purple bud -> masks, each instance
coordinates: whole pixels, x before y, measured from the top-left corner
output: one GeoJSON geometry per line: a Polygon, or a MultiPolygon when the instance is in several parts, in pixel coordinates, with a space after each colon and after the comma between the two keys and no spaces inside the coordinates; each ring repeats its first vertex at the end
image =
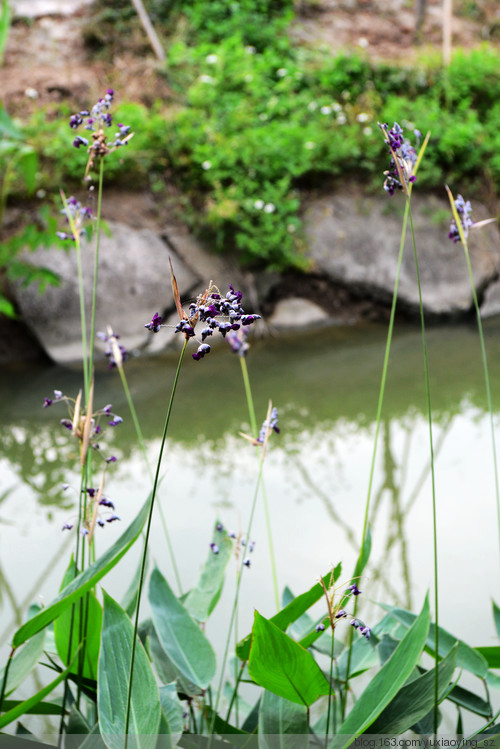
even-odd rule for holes
{"type": "Polygon", "coordinates": [[[210,352],[210,346],[207,344],[202,344],[198,347],[197,352],[196,352],[192,354],[193,359],[197,360],[197,361],[201,359],[207,354],[210,352]]]}
{"type": "Polygon", "coordinates": [[[244,560],[243,564],[247,567],[249,568],[251,565],[251,561],[249,557],[248,557],[244,560]]]}
{"type": "Polygon", "coordinates": [[[360,594],[361,594],[361,592],[358,588],[356,584],[355,583],[349,586],[348,585],[348,589],[352,594],[352,595],[356,596],[360,594]]]}
{"type": "Polygon", "coordinates": [[[44,400],[44,402],[42,406],[44,408],[46,408],[52,405],[53,402],[52,399],[45,397],[44,400]]]}
{"type": "Polygon", "coordinates": [[[71,431],[73,427],[72,421],[69,419],[61,419],[60,421],[61,425],[71,431]]]}
{"type": "Polygon", "coordinates": [[[364,626],[359,628],[359,631],[362,636],[366,637],[366,639],[370,639],[371,634],[371,630],[370,627],[366,626],[364,626]]]}
{"type": "Polygon", "coordinates": [[[155,313],[150,323],[144,325],[144,327],[150,330],[151,332],[156,333],[158,332],[162,323],[162,317],[157,313],[155,313]]]}
{"type": "Polygon", "coordinates": [[[248,548],[248,549],[250,553],[253,552],[253,551],[255,547],[255,543],[254,541],[250,541],[248,548]]]}
{"type": "Polygon", "coordinates": [[[115,426],[121,423],[123,423],[123,419],[117,415],[116,414],[112,420],[108,422],[109,425],[114,427],[115,426]]]}
{"type": "Polygon", "coordinates": [[[63,396],[63,395],[62,391],[58,390],[54,390],[54,395],[56,400],[60,400],[63,396]]]}
{"type": "Polygon", "coordinates": [[[246,326],[251,324],[262,317],[259,315],[254,315],[243,315],[241,319],[242,326],[246,326]]]}
{"type": "Polygon", "coordinates": [[[73,143],[73,147],[79,148],[82,144],[84,146],[88,146],[88,139],[85,138],[79,135],[74,139],[73,143]]]}
{"type": "Polygon", "coordinates": [[[341,609],[336,613],[335,618],[338,619],[343,618],[347,616],[347,614],[345,610],[343,609],[341,609]]]}
{"type": "Polygon", "coordinates": [[[210,546],[210,547],[212,551],[215,555],[219,554],[219,548],[215,543],[211,543],[210,546]]]}
{"type": "Polygon", "coordinates": [[[116,514],[114,514],[107,518],[106,517],[106,522],[109,523],[121,520],[121,518],[116,514]]]}
{"type": "Polygon", "coordinates": [[[357,629],[361,626],[359,621],[356,619],[352,619],[351,623],[350,621],[351,626],[352,626],[356,629],[357,629]]]}
{"type": "Polygon", "coordinates": [[[112,455],[105,459],[105,462],[108,463],[113,463],[117,461],[117,460],[116,456],[112,455]]]}
{"type": "Polygon", "coordinates": [[[69,522],[65,522],[62,527],[62,530],[71,530],[73,527],[73,523],[69,522]]]}
{"type": "Polygon", "coordinates": [[[321,632],[325,630],[325,625],[322,623],[318,623],[315,628],[316,632],[321,632]]]}
{"type": "Polygon", "coordinates": [[[222,523],[218,522],[216,526],[216,530],[219,532],[222,532],[224,528],[222,524],[222,523]]]}

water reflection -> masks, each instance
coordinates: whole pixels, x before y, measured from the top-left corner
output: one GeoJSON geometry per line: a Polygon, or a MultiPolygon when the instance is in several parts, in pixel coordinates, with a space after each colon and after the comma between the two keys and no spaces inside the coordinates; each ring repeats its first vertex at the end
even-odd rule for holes
{"type": "MultiPolygon", "coordinates": [[[[266,459],[265,480],[275,541],[280,588],[288,583],[297,594],[340,559],[347,579],[356,558],[366,496],[386,329],[371,327],[320,331],[299,341],[295,335],[253,344],[247,361],[259,418],[264,418],[269,397],[280,410],[281,431],[266,459]]],[[[474,644],[494,644],[489,597],[497,595],[498,567],[493,472],[479,345],[474,327],[429,330],[430,368],[434,421],[443,624],[474,644]],[[474,585],[477,618],[458,612],[456,602],[474,585]]],[[[15,372],[16,388],[12,390],[13,372],[0,373],[2,458],[0,464],[0,643],[4,643],[30,603],[41,594],[48,600],[55,595],[72,543],[70,535],[61,535],[60,526],[75,509],[77,493],[61,492],[63,482],[79,486],[77,450],[67,431],[58,426],[63,410],[41,409],[42,399],[56,388],[75,396],[81,384],[78,371],[47,367],[15,372]]],[[[193,584],[207,551],[210,529],[216,516],[234,530],[245,529],[256,477],[256,458],[252,447],[237,436],[249,429],[238,360],[222,348],[201,362],[186,361],[174,410],[160,493],[185,588],[193,584]]],[[[423,371],[419,331],[401,328],[393,344],[376,468],[371,517],[374,550],[363,586],[368,600],[383,600],[418,609],[427,588],[432,587],[432,541],[430,479],[423,371]]],[[[102,370],[96,378],[96,406],[111,404],[126,422],[103,436],[103,442],[120,458],[106,487],[125,523],[130,522],[150,486],[116,373],[102,370]]],[[[176,358],[170,355],[157,360],[130,360],[126,372],[152,464],[155,460],[176,358]]],[[[246,584],[240,628],[250,627],[255,606],[266,616],[274,610],[263,510],[259,504],[254,532],[257,545],[246,584]]],[[[168,556],[160,527],[153,528],[154,556],[163,571],[171,578],[168,556]]],[[[486,331],[492,378],[500,369],[500,352],[492,346],[497,330],[494,323],[486,331]]],[[[223,597],[211,629],[216,642],[224,640],[223,597]]],[[[108,527],[97,537],[100,550],[120,534],[123,528],[108,527]]],[[[110,578],[118,596],[128,575],[120,572],[110,578]]],[[[493,387],[494,410],[499,411],[500,392],[493,387]]],[[[380,610],[373,606],[364,617],[378,618],[380,610]]]]}

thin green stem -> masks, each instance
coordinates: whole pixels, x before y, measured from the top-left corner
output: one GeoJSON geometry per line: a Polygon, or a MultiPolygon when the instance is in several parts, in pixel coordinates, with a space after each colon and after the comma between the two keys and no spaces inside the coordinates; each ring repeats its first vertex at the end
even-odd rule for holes
{"type": "Polygon", "coordinates": [[[8,674],[16,648],[12,648],[7,661],[4,671],[1,690],[0,691],[0,713],[1,715],[3,703],[6,691],[8,674]]]}
{"type": "MultiPolygon", "coordinates": [[[[264,483],[262,481],[262,493],[265,515],[266,529],[270,558],[276,609],[278,611],[280,607],[279,590],[277,575],[276,559],[274,549],[270,516],[268,501],[264,483]]],[[[251,429],[253,438],[257,438],[258,432],[255,410],[246,361],[245,356],[239,356],[246,397],[251,429]]]]}
{"type": "MultiPolygon", "coordinates": [[[[379,436],[389,361],[395,318],[399,285],[409,213],[409,200],[405,205],[397,265],[386,344],[378,401],[374,441],[370,470],[360,549],[360,555],[357,561],[356,570],[360,567],[361,558],[364,552],[365,543],[367,534],[370,505],[373,488],[373,482],[379,436]]],[[[352,631],[350,629],[345,689],[342,701],[342,716],[345,717],[351,660],[352,648],[352,631]]],[[[353,615],[356,616],[357,606],[357,598],[355,598],[353,615]]]]}
{"type": "Polygon", "coordinates": [[[146,564],[148,546],[155,500],[159,479],[161,465],[172,408],[181,368],[188,341],[186,338],[180,354],[179,360],[174,378],[166,415],[160,448],[151,495],[150,505],[144,541],[144,548],[142,557],[138,591],[137,596],[137,602],[132,643],[126,711],[125,728],[124,749],[127,749],[128,741],[128,731],[130,720],[131,702],[133,675],[140,610],[141,594],[144,583],[146,564]]]}
{"type": "MultiPolygon", "coordinates": [[[[213,734],[214,725],[221,696],[224,677],[230,642],[233,627],[237,612],[243,571],[244,566],[241,564],[238,574],[234,599],[231,614],[222,662],[214,710],[210,728],[210,734],[213,734]]],[[[254,515],[262,477],[264,461],[261,459],[259,472],[254,492],[249,519],[247,530],[245,538],[247,546],[249,542],[254,515]]],[[[237,685],[234,690],[237,691],[237,685]]]]}
{"type": "Polygon", "coordinates": [[[239,356],[245,391],[250,422],[252,435],[256,439],[258,435],[258,429],[254,405],[246,361],[245,356],[239,356]]]}
{"type": "Polygon", "coordinates": [[[473,275],[467,241],[462,241],[467,264],[476,314],[483,366],[488,408],[489,413],[493,460],[495,485],[499,550],[500,548],[500,499],[497,456],[494,424],[493,415],[493,411],[487,357],[480,311],[473,275]]]}
{"type": "Polygon", "coordinates": [[[91,375],[93,368],[94,349],[95,327],[98,273],[100,240],[101,232],[101,218],[102,198],[103,186],[104,164],[104,158],[101,158],[99,168],[98,198],[96,222],[96,242],[94,266],[93,293],[92,297],[91,320],[91,324],[89,346],[89,374],[91,375]]]}
{"type": "MultiPolygon", "coordinates": [[[[154,478],[149,462],[142,432],[133,401],[123,367],[119,365],[118,369],[124,391],[129,408],[143,458],[152,483],[154,478]]],[[[162,526],[166,541],[174,574],[180,595],[183,594],[179,571],[176,561],[172,543],[169,535],[163,510],[160,503],[158,503],[158,509],[162,526]]]]}
{"type": "Polygon", "coordinates": [[[434,456],[431,401],[427,346],[426,339],[424,314],[419,267],[415,236],[409,197],[408,195],[407,200],[409,211],[410,224],[417,282],[421,325],[426,395],[429,436],[432,495],[433,548],[434,576],[435,636],[434,640],[435,656],[434,683],[434,708],[433,713],[434,733],[436,735],[439,721],[438,706],[439,689],[438,670],[439,657],[438,653],[439,635],[439,602],[438,579],[437,536],[437,523],[434,456]]]}
{"type": "Polygon", "coordinates": [[[332,699],[333,687],[332,683],[333,679],[334,648],[334,629],[332,626],[332,639],[330,657],[329,685],[328,704],[327,717],[325,733],[325,749],[327,749],[330,720],[332,704],[332,699]]]}

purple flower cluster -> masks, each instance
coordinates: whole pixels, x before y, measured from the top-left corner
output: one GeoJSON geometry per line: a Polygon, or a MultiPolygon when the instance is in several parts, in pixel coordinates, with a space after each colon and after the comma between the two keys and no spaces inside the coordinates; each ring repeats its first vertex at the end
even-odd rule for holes
{"type": "MultiPolygon", "coordinates": [[[[61,210],[61,213],[66,217],[66,222],[71,224],[75,229],[77,235],[80,236],[86,233],[83,223],[92,218],[92,210],[88,207],[81,204],[75,197],[71,196],[66,203],[66,207],[61,210]]],[[[75,235],[73,231],[69,232],[64,232],[60,231],[55,233],[61,240],[75,240],[75,235]]]]}
{"type": "MultiPolygon", "coordinates": [[[[395,122],[392,128],[385,124],[378,123],[385,136],[385,141],[391,153],[391,159],[388,170],[384,172],[385,179],[384,184],[385,191],[392,196],[398,188],[408,194],[409,184],[415,182],[416,178],[413,173],[417,160],[417,152],[408,139],[404,137],[402,128],[395,122]]],[[[414,132],[417,138],[417,144],[421,135],[419,131],[415,130],[414,132]]]]}
{"type": "Polygon", "coordinates": [[[128,353],[124,346],[118,343],[119,335],[113,332],[113,330],[108,326],[107,332],[98,332],[97,335],[99,339],[106,343],[105,355],[108,360],[110,369],[121,367],[128,357],[128,353]]]}
{"type": "Polygon", "coordinates": [[[81,126],[92,133],[92,142],[89,146],[89,139],[77,134],[72,144],[77,148],[83,146],[89,148],[91,163],[93,158],[103,156],[121,146],[126,145],[133,135],[130,126],[119,123],[114,138],[108,142],[104,130],[111,127],[113,120],[110,110],[114,96],[114,89],[108,89],[104,97],[100,98],[91,110],[83,110],[71,116],[69,122],[70,127],[75,130],[81,126]]]}
{"type": "Polygon", "coordinates": [[[278,411],[276,407],[273,407],[271,413],[269,421],[269,426],[267,419],[263,422],[259,435],[256,441],[256,444],[263,444],[265,440],[266,434],[268,429],[273,431],[278,434],[280,433],[280,429],[278,426],[278,411]]]}
{"type": "MultiPolygon", "coordinates": [[[[474,224],[471,218],[471,206],[470,201],[465,201],[461,195],[458,195],[454,202],[458,214],[465,238],[467,241],[469,230],[474,224]]],[[[460,241],[460,234],[455,220],[453,220],[450,227],[448,238],[453,240],[454,244],[460,241]]]]}
{"type": "Polygon", "coordinates": [[[230,346],[233,353],[241,357],[245,357],[249,349],[249,345],[246,339],[247,339],[249,331],[248,328],[240,328],[238,331],[230,330],[227,334],[226,339],[230,346]]]}
{"type": "MultiPolygon", "coordinates": [[[[227,334],[237,331],[250,325],[260,318],[260,315],[245,313],[241,305],[242,293],[230,285],[225,298],[220,293],[213,285],[194,302],[189,305],[189,315],[185,315],[175,327],[175,333],[183,333],[186,339],[195,337],[195,329],[198,322],[204,323],[204,327],[201,331],[201,342],[196,352],[192,354],[194,360],[200,360],[211,351],[210,346],[204,341],[215,332],[219,333],[225,338],[227,334]]],[[[157,333],[163,325],[161,316],[156,312],[151,321],[144,326],[153,333],[157,333]]]]}

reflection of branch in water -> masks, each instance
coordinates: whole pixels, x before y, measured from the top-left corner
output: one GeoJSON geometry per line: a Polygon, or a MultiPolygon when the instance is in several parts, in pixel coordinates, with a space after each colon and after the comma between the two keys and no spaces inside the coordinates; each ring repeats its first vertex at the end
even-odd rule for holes
{"type": "Polygon", "coordinates": [[[341,518],[336,511],[329,496],[318,486],[314,483],[305,467],[295,455],[294,457],[293,464],[298,470],[301,475],[304,482],[322,501],[327,512],[335,523],[341,527],[345,533],[346,538],[356,552],[358,549],[358,543],[353,531],[341,518]]]}
{"type": "MultiPolygon", "coordinates": [[[[411,608],[411,594],[409,582],[409,573],[404,571],[409,569],[407,557],[406,540],[403,533],[403,522],[416,501],[431,470],[431,464],[430,459],[423,468],[410,495],[404,507],[400,510],[400,504],[399,500],[402,493],[404,483],[403,478],[405,476],[409,455],[409,438],[410,432],[408,428],[408,439],[406,443],[401,466],[401,470],[404,471],[400,485],[398,496],[397,507],[398,516],[394,516],[397,521],[397,527],[388,537],[385,548],[385,554],[379,565],[374,570],[372,574],[373,579],[382,579],[382,569],[386,570],[387,564],[387,556],[394,545],[399,539],[405,545],[405,549],[401,549],[402,554],[403,574],[406,585],[407,608],[411,608]]],[[[434,458],[436,459],[441,449],[448,434],[454,417],[450,416],[448,421],[444,424],[441,432],[434,446],[434,458]]]]}
{"type": "Polygon", "coordinates": [[[0,635],[0,642],[4,642],[14,626],[22,623],[22,613],[26,610],[38,591],[42,582],[46,579],[48,575],[70,545],[73,539],[71,534],[68,534],[54,556],[48,563],[24,598],[20,604],[16,604],[12,590],[6,578],[4,573],[0,573],[4,582],[4,586],[10,600],[15,602],[13,603],[14,615],[14,621],[9,623],[0,635]]]}

